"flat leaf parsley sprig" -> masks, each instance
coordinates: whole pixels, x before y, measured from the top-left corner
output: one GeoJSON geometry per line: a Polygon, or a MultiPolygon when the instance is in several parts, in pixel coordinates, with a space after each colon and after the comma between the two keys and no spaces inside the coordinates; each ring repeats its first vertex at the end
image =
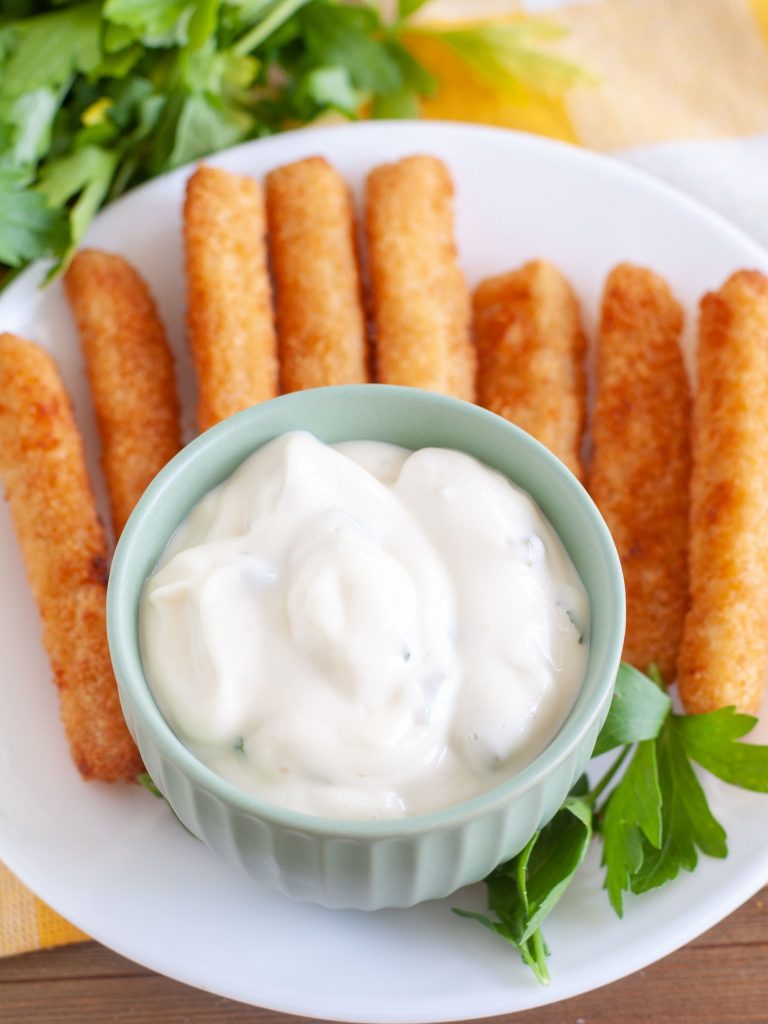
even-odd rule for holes
{"type": "Polygon", "coordinates": [[[64,266],[100,207],[143,181],[237,143],[310,122],[330,113],[348,117],[417,117],[421,99],[434,93],[439,82],[411,51],[414,38],[436,41],[497,88],[513,93],[560,94],[576,82],[591,80],[581,69],[545,47],[563,31],[544,19],[525,16],[512,23],[481,22],[458,29],[411,22],[426,0],[399,0],[392,18],[386,20],[373,0],[12,0],[0,6],[0,285],[11,270],[48,255],[64,266]]]}
{"type": "Polygon", "coordinates": [[[583,775],[553,819],[541,829],[518,855],[495,870],[485,881],[489,910],[495,917],[458,910],[457,914],[479,921],[513,945],[541,983],[548,982],[547,949],[540,927],[567,888],[584,859],[594,834],[601,835],[604,885],[614,911],[622,917],[624,892],[643,893],[675,878],[681,870],[694,871],[700,852],[719,859],[727,856],[726,832],[711,811],[693,763],[735,786],[762,793],[768,792],[768,747],[737,742],[754,728],[757,719],[728,707],[708,714],[676,715],[658,672],[653,666],[647,676],[622,663],[607,720],[599,735],[593,756],[620,751],[606,772],[592,787],[583,775]]]}

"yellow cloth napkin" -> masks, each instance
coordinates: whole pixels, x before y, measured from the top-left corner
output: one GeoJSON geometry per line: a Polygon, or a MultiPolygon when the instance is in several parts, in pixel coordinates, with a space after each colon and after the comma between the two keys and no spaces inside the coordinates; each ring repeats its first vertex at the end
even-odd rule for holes
{"type": "Polygon", "coordinates": [[[0,863],[0,956],[7,956],[85,940],[87,936],[56,913],[24,887],[18,879],[0,863]]]}
{"type": "MultiPolygon", "coordinates": [[[[438,93],[423,105],[427,117],[489,123],[534,132],[606,151],[685,139],[728,139],[768,132],[768,0],[594,0],[555,6],[548,0],[515,3],[511,0],[433,0],[422,9],[421,20],[429,24],[440,20],[543,16],[566,29],[566,37],[551,44],[552,50],[590,71],[593,81],[573,87],[562,97],[522,89],[512,96],[466,66],[442,43],[413,34],[408,43],[439,79],[438,93]]],[[[31,894],[7,869],[0,865],[0,955],[10,955],[83,940],[87,937],[31,894]]]]}
{"type": "Polygon", "coordinates": [[[483,122],[543,134],[604,152],[679,139],[731,138],[768,131],[768,0],[594,0],[554,5],[550,0],[434,0],[423,8],[425,22],[443,18],[522,17],[534,14],[565,29],[563,39],[540,46],[579,65],[595,77],[591,83],[573,86],[562,98],[521,90],[516,98],[492,86],[482,75],[470,72],[447,48],[429,39],[412,38],[408,43],[441,80],[437,94],[423,105],[426,117],[483,122]]]}

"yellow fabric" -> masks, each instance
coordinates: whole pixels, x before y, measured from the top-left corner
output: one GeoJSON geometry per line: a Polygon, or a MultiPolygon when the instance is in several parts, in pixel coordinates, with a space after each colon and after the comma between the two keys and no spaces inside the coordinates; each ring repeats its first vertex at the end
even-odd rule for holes
{"type": "MultiPolygon", "coordinates": [[[[541,45],[549,51],[574,62],[595,76],[593,81],[572,87],[562,98],[554,99],[530,89],[512,97],[473,74],[465,78],[457,68],[454,56],[444,47],[420,45],[419,54],[441,82],[437,95],[424,105],[428,117],[490,122],[572,141],[602,152],[672,140],[734,137],[768,131],[768,0],[592,0],[547,10],[543,16],[567,30],[563,39],[541,45]]],[[[526,5],[512,0],[436,0],[424,8],[424,20],[457,18],[463,9],[470,17],[519,18],[526,5]]]]}
{"type": "MultiPolygon", "coordinates": [[[[427,117],[484,122],[539,133],[604,151],[677,139],[731,137],[768,131],[768,0],[593,0],[546,11],[546,17],[568,29],[565,38],[545,45],[590,71],[596,80],[572,87],[564,96],[545,95],[530,89],[507,93],[464,66],[446,46],[426,38],[409,37],[408,43],[439,79],[438,93],[423,105],[427,117]]],[[[85,936],[34,897],[9,871],[0,865],[0,956],[84,940],[85,936]]],[[[428,24],[448,18],[524,18],[526,5],[509,0],[433,0],[421,12],[421,21],[428,24]]]]}
{"type": "Polygon", "coordinates": [[[751,5],[754,15],[763,34],[764,39],[768,42],[768,0],[751,0],[751,5]]]}
{"type": "Polygon", "coordinates": [[[9,870],[0,863],[0,956],[6,956],[84,940],[87,936],[63,919],[27,890],[9,870]]]}
{"type": "Polygon", "coordinates": [[[568,98],[568,107],[578,139],[590,148],[609,150],[678,139],[730,137],[768,131],[768,62],[764,39],[749,0],[610,0],[606,3],[578,6],[563,11],[559,19],[571,32],[561,49],[580,62],[587,62],[600,78],[598,87],[574,89],[568,98]]]}
{"type": "Polygon", "coordinates": [[[439,83],[435,96],[424,101],[422,105],[422,115],[434,119],[486,123],[535,133],[570,142],[579,141],[574,131],[564,97],[554,97],[522,91],[521,95],[509,96],[494,86],[481,75],[471,70],[443,44],[438,41],[413,35],[405,38],[409,49],[438,77],[439,83]]]}

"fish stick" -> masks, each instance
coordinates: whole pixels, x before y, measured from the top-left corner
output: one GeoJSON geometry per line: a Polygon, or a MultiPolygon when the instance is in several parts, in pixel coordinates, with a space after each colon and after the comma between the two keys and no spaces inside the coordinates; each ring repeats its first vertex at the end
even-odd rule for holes
{"type": "Polygon", "coordinates": [[[83,250],[76,255],[64,278],[65,289],[78,327],[102,443],[102,462],[108,489],[115,537],[119,536],[138,499],[159,470],[177,453],[181,445],[179,418],[180,414],[173,359],[158,312],[147,285],[129,263],[121,257],[94,250],[83,250]]]}
{"type": "Polygon", "coordinates": [[[444,163],[430,156],[414,156],[375,168],[367,178],[366,231],[375,333],[375,357],[378,380],[384,383],[415,386],[473,401],[474,397],[475,352],[470,333],[470,301],[466,283],[458,263],[453,220],[453,184],[444,163]]]}
{"type": "Polygon", "coordinates": [[[339,384],[364,382],[368,379],[365,320],[355,238],[355,221],[349,188],[335,169],[324,158],[312,157],[277,169],[265,179],[271,262],[275,281],[281,388],[285,391],[339,384]]]}
{"type": "Polygon", "coordinates": [[[84,778],[107,781],[132,780],[141,769],[141,762],[122,715],[108,650],[106,628],[107,546],[95,508],[85,465],[82,443],[68,398],[53,359],[38,346],[8,333],[0,335],[0,469],[31,587],[42,621],[43,639],[59,691],[61,714],[75,764],[84,778]]]}
{"type": "Polygon", "coordinates": [[[535,437],[557,455],[579,479],[583,478],[581,447],[586,415],[585,341],[578,302],[568,282],[552,264],[539,260],[528,263],[518,270],[483,280],[473,294],[474,327],[477,350],[477,400],[479,404],[511,421],[535,437]]]}
{"type": "Polygon", "coordinates": [[[742,271],[733,275],[718,292],[707,294],[701,302],[699,330],[698,387],[694,402],[690,535],[690,609],[685,621],[678,682],[681,697],[688,713],[705,712],[731,705],[744,712],[756,712],[760,706],[768,663],[768,617],[765,610],[768,587],[768,277],[756,271],[742,271]]]}
{"type": "Polygon", "coordinates": [[[687,601],[687,546],[690,468],[690,388],[679,343],[684,321],[682,309],[661,277],[643,268],[626,264],[616,267],[607,279],[602,303],[597,360],[597,391],[592,428],[593,454],[588,488],[607,522],[621,558],[627,592],[627,627],[623,657],[644,672],[655,662],[668,682],[675,677],[687,601]]]}
{"type": "Polygon", "coordinates": [[[187,283],[189,340],[197,377],[199,426],[201,431],[250,406],[278,394],[278,365],[265,240],[266,222],[262,189],[257,181],[202,164],[188,180],[184,208],[184,231],[187,283]]]}

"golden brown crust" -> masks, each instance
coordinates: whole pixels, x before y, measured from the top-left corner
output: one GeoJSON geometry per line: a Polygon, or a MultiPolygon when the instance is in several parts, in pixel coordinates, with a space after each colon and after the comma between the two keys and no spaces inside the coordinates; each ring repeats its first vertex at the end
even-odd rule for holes
{"type": "Polygon", "coordinates": [[[690,467],[690,389],[680,349],[684,313],[663,279],[649,270],[627,264],[617,266],[607,278],[602,305],[597,358],[597,391],[593,422],[593,455],[588,486],[610,529],[622,561],[627,593],[627,628],[623,658],[645,672],[654,661],[668,681],[674,680],[687,602],[687,543],[690,467]]]}
{"type": "Polygon", "coordinates": [[[154,301],[145,282],[125,259],[97,250],[83,250],[76,255],[65,276],[64,285],[78,327],[97,418],[102,448],[102,462],[109,493],[115,537],[119,536],[131,511],[151,480],[180,449],[179,404],[172,357],[154,301]]]}
{"type": "Polygon", "coordinates": [[[354,212],[348,187],[336,170],[322,157],[313,157],[276,169],[265,179],[271,262],[275,281],[281,383],[283,391],[368,381],[366,326],[356,248],[354,212]]]}
{"type": "Polygon", "coordinates": [[[277,394],[277,367],[276,344],[266,252],[264,200],[258,181],[201,164],[188,181],[184,209],[184,230],[188,300],[188,321],[189,339],[197,376],[199,426],[202,431],[229,416],[277,394]]]}
{"type": "Polygon", "coordinates": [[[38,346],[8,333],[0,337],[0,469],[31,587],[41,615],[44,641],[60,696],[61,712],[74,761],[84,778],[107,781],[132,780],[141,769],[141,760],[125,725],[108,652],[105,619],[106,611],[107,547],[96,512],[84,462],[82,443],[73,418],[70,403],[52,358],[38,346]]]}
{"type": "Polygon", "coordinates": [[[474,400],[475,354],[469,331],[470,303],[466,284],[458,263],[453,221],[453,185],[448,171],[442,162],[430,156],[412,156],[396,163],[376,167],[367,178],[366,229],[375,329],[375,357],[378,381],[426,388],[468,400],[474,400]]]}
{"type": "Polygon", "coordinates": [[[756,271],[742,271],[733,275],[718,292],[706,295],[700,304],[698,386],[694,405],[692,482],[691,487],[690,582],[691,607],[685,621],[678,685],[687,712],[696,713],[731,705],[750,713],[760,708],[768,662],[768,623],[766,613],[768,576],[768,277],[756,271]]]}
{"type": "Polygon", "coordinates": [[[558,456],[580,480],[583,476],[581,449],[586,413],[585,344],[578,302],[568,282],[554,266],[544,261],[532,261],[515,271],[484,280],[475,291],[473,299],[474,327],[477,350],[477,403],[513,422],[534,436],[558,456]]]}

